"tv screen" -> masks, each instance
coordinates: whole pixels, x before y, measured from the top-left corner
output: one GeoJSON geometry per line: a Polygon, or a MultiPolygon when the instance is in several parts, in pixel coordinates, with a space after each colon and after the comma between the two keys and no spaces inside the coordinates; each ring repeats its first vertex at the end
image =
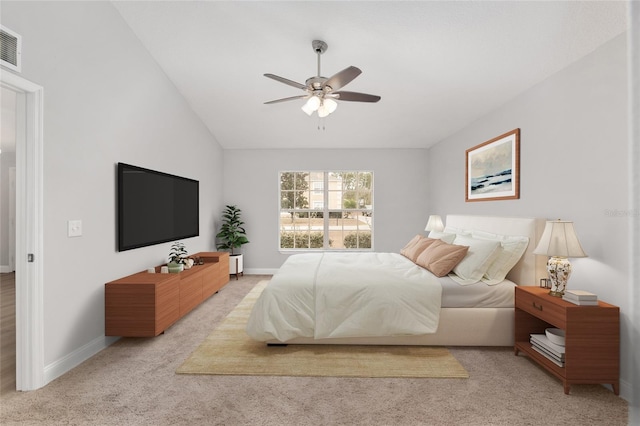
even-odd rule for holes
{"type": "Polygon", "coordinates": [[[118,180],[118,207],[117,240],[118,252],[199,235],[199,182],[195,180],[168,174],[118,162],[117,172],[118,180]]]}

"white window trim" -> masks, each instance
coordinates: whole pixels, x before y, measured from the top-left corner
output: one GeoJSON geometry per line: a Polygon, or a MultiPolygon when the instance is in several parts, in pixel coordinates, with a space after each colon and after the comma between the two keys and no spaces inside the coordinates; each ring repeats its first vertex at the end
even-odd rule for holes
{"type": "MultiPolygon", "coordinates": [[[[364,209],[360,208],[348,209],[343,208],[339,209],[329,209],[329,178],[332,173],[343,173],[347,172],[354,173],[371,173],[373,178],[374,172],[371,170],[348,170],[342,169],[340,170],[283,170],[278,172],[278,197],[281,201],[281,177],[283,173],[307,173],[310,175],[313,173],[323,173],[323,183],[324,205],[322,209],[315,209],[311,205],[306,209],[301,209],[301,212],[313,213],[314,212],[323,212],[323,230],[328,230],[330,223],[329,213],[337,211],[346,212],[359,212],[366,211],[370,212],[370,217],[374,218],[375,194],[375,179],[372,180],[371,198],[372,205],[367,205],[364,209]]],[[[282,210],[281,205],[279,200],[277,217],[278,223],[278,236],[277,243],[279,252],[284,253],[325,252],[370,252],[375,251],[373,218],[370,224],[371,232],[371,248],[365,248],[351,249],[343,248],[329,248],[329,232],[324,232],[323,237],[323,248],[281,248],[281,224],[280,219],[283,212],[287,212],[294,209],[282,210]]],[[[317,190],[309,186],[308,191],[313,192],[317,190]]]]}

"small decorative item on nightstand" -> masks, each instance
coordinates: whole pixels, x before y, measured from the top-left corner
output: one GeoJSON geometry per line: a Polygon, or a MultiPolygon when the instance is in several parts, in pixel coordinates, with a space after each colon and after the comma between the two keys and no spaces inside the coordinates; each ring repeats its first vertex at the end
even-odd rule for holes
{"type": "Polygon", "coordinates": [[[547,221],[543,234],[534,252],[536,254],[550,256],[547,265],[547,269],[552,286],[551,290],[549,294],[556,297],[563,297],[571,271],[571,265],[568,259],[570,257],[587,257],[580,244],[573,226],[573,222],[557,220],[558,221],[547,221]]]}

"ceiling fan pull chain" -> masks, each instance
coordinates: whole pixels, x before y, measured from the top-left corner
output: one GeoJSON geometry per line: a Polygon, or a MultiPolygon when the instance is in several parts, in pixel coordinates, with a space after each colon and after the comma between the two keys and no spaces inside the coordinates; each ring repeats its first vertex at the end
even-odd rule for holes
{"type": "Polygon", "coordinates": [[[320,130],[325,131],[324,118],[322,118],[318,117],[318,121],[317,130],[320,131],[320,130]]]}

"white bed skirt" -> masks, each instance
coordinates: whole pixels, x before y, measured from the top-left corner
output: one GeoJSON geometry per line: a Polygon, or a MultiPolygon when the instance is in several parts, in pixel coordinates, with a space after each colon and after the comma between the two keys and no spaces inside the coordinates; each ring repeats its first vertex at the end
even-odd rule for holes
{"type": "Polygon", "coordinates": [[[418,345],[441,346],[514,346],[514,308],[442,308],[440,312],[440,322],[436,333],[430,334],[410,336],[378,337],[340,338],[318,339],[299,337],[286,342],[274,341],[268,341],[267,344],[332,344],[361,345],[418,345]]]}

